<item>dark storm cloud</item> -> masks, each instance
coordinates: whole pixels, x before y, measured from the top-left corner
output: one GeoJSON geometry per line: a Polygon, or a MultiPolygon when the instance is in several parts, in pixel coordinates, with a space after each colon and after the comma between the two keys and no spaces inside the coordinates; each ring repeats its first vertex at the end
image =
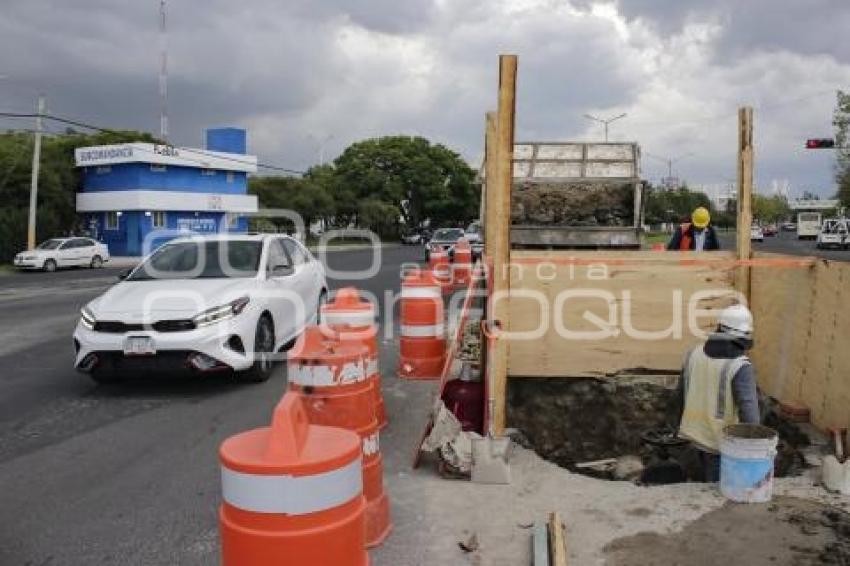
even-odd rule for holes
{"type": "MultiPolygon", "coordinates": [[[[484,111],[495,108],[498,53],[511,52],[520,55],[517,136],[540,139],[598,138],[602,131],[582,117],[586,111],[602,115],[629,110],[629,118],[612,127],[613,137],[639,139],[651,152],[676,154],[693,149],[698,155],[681,163],[693,174],[712,180],[728,175],[729,148],[734,146],[734,121],[718,136],[711,121],[685,128],[675,123],[734,109],[740,103],[762,104],[839,86],[848,76],[848,51],[840,41],[850,23],[845,0],[719,0],[710,2],[619,0],[619,14],[591,15],[592,1],[573,0],[572,6],[586,9],[577,14],[566,0],[220,0],[169,0],[169,106],[172,143],[200,145],[205,126],[232,125],[248,127],[250,148],[265,161],[302,169],[316,162],[321,148],[328,159],[359,138],[394,133],[420,134],[445,143],[475,162],[481,155],[484,111]],[[708,24],[713,34],[682,36],[686,24],[708,24]]],[[[0,16],[0,78],[0,110],[30,111],[38,91],[46,92],[51,112],[109,127],[159,131],[157,0],[5,0],[0,16]]],[[[759,174],[825,184],[831,173],[819,162],[791,153],[802,131],[828,130],[831,99],[806,100],[806,105],[793,105],[794,114],[769,116],[776,124],[759,123],[760,132],[769,132],[759,174]],[[789,147],[775,145],[786,138],[789,147]]],[[[30,125],[1,119],[0,128],[30,125]]]]}

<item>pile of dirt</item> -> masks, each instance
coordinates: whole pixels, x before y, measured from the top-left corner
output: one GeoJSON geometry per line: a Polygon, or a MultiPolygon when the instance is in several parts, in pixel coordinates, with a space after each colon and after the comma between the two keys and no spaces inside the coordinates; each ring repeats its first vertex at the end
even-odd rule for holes
{"type": "Polygon", "coordinates": [[[641,435],[647,431],[660,428],[672,418],[674,387],[675,380],[664,378],[656,382],[645,379],[611,377],[603,379],[518,379],[509,381],[508,402],[508,423],[523,433],[534,450],[544,458],[563,467],[572,468],[573,464],[639,453],[642,448],[641,435]]]}
{"type": "Polygon", "coordinates": [[[745,505],[728,503],[722,507],[706,514],[677,532],[670,534],[645,532],[615,540],[606,546],[607,564],[611,566],[713,566],[717,564],[745,564],[749,566],[798,566],[819,564],[836,565],[850,564],[850,514],[836,508],[811,501],[789,497],[777,497],[771,503],[745,505]]]}
{"type": "Polygon", "coordinates": [[[634,221],[634,184],[591,183],[530,183],[514,185],[512,192],[512,202],[511,207],[512,223],[517,225],[556,226],[598,226],[605,227],[632,226],[634,221]]]}

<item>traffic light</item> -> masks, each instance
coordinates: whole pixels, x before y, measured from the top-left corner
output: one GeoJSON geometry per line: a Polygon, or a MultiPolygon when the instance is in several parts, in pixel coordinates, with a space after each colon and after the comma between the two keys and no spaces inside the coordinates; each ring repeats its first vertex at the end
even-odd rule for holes
{"type": "Polygon", "coordinates": [[[835,147],[835,143],[834,139],[830,138],[819,138],[817,139],[807,139],[805,147],[807,149],[830,149],[835,147]]]}

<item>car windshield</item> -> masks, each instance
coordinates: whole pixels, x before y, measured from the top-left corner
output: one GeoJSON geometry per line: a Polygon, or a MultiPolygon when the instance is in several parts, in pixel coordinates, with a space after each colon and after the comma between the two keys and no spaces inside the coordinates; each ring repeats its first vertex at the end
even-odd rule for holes
{"type": "Polygon", "coordinates": [[[464,231],[461,229],[440,229],[435,232],[433,236],[433,240],[444,241],[454,241],[459,239],[464,236],[464,231]]]}
{"type": "Polygon", "coordinates": [[[262,243],[258,241],[228,240],[194,241],[165,244],[160,248],[132,273],[126,280],[131,281],[173,279],[220,278],[241,278],[254,277],[258,271],[262,247],[262,243]]]}
{"type": "Polygon", "coordinates": [[[63,240],[55,239],[51,239],[41,243],[41,244],[37,246],[37,249],[47,250],[51,250],[56,249],[63,243],[63,240]]]}

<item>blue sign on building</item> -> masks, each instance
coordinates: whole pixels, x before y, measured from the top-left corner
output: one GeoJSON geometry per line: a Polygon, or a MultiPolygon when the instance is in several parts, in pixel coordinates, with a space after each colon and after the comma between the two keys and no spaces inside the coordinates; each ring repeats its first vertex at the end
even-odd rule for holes
{"type": "Polygon", "coordinates": [[[93,236],[108,244],[111,254],[117,256],[139,256],[148,253],[167,240],[190,232],[207,233],[245,231],[247,227],[247,214],[257,213],[257,197],[247,194],[247,175],[257,171],[257,157],[246,154],[246,130],[234,128],[207,129],[206,150],[145,143],[132,143],[104,146],[78,148],[75,153],[76,165],[83,169],[83,189],[77,196],[77,211],[83,215],[85,224],[93,236]]]}

